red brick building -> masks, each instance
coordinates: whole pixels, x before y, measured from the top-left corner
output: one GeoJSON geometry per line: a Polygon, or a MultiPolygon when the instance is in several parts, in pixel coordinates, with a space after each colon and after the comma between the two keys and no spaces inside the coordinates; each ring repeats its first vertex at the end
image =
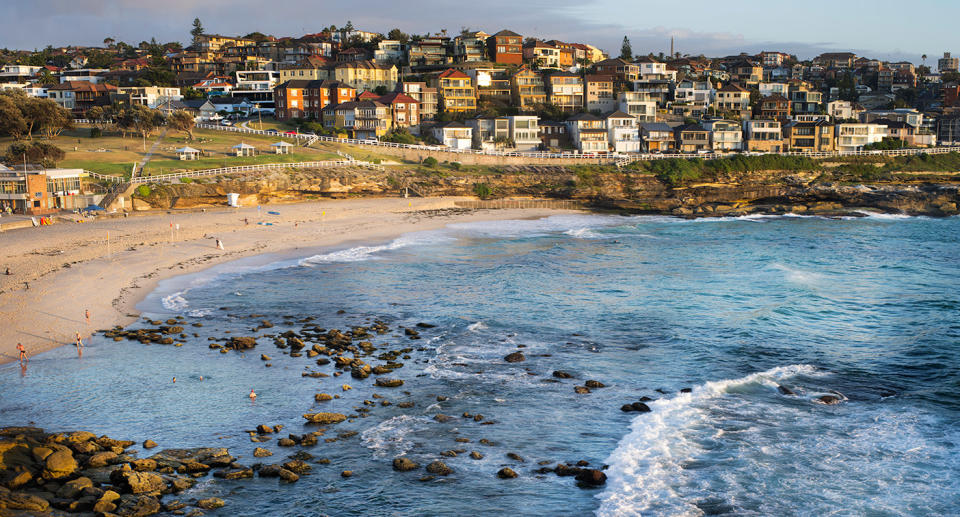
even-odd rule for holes
{"type": "Polygon", "coordinates": [[[507,30],[503,30],[487,38],[487,47],[490,54],[490,59],[496,63],[521,65],[523,60],[522,36],[514,32],[507,30]]]}

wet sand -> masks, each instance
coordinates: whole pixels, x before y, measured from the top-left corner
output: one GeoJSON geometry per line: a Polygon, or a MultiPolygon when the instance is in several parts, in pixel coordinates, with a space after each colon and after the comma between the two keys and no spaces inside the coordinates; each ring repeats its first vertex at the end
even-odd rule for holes
{"type": "Polygon", "coordinates": [[[331,200],[263,206],[259,213],[257,207],[209,209],[205,211],[160,211],[123,218],[102,217],[93,221],[14,230],[0,233],[0,364],[17,360],[16,343],[23,343],[30,355],[73,343],[78,330],[84,339],[96,330],[129,324],[139,316],[135,307],[163,279],[202,270],[217,264],[257,254],[293,252],[299,248],[334,246],[349,241],[381,242],[408,232],[435,229],[456,222],[542,217],[567,211],[540,209],[467,211],[454,208],[457,198],[331,200]],[[224,250],[216,249],[216,239],[223,241],[224,250]],[[91,316],[89,324],[85,319],[87,309],[91,316]]]}

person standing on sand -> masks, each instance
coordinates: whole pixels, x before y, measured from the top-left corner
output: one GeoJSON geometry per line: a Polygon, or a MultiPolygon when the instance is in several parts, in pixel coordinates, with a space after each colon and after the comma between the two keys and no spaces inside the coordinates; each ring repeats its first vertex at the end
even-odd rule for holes
{"type": "Polygon", "coordinates": [[[224,249],[222,242],[218,239],[216,239],[216,247],[221,250],[225,250],[224,249]]]}
{"type": "Polygon", "coordinates": [[[76,345],[77,349],[82,349],[83,345],[80,333],[77,330],[76,335],[76,345]]]}
{"type": "Polygon", "coordinates": [[[23,343],[17,343],[16,349],[18,350],[19,354],[19,360],[21,364],[25,362],[27,359],[27,355],[25,349],[22,344],[23,343]]]}
{"type": "Polygon", "coordinates": [[[85,311],[85,315],[86,323],[89,327],[90,324],[90,313],[89,309],[86,309],[85,311]]]}

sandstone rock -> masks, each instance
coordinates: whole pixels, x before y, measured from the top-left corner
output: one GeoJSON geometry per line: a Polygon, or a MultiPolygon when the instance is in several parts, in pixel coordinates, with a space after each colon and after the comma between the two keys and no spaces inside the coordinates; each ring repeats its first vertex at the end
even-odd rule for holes
{"type": "Polygon", "coordinates": [[[286,482],[291,483],[298,481],[300,477],[299,475],[287,469],[281,468],[279,471],[279,476],[282,480],[286,482]]]}
{"type": "Polygon", "coordinates": [[[253,454],[254,457],[265,457],[272,456],[272,452],[268,450],[263,448],[258,447],[254,449],[253,454]]]}
{"type": "Polygon", "coordinates": [[[403,385],[404,381],[400,379],[394,379],[378,378],[375,383],[376,386],[381,387],[398,387],[403,385]]]}
{"type": "Polygon", "coordinates": [[[92,482],[88,477],[82,477],[66,482],[56,493],[57,497],[68,499],[75,499],[80,495],[84,488],[90,487],[94,486],[92,482]]]}
{"type": "Polygon", "coordinates": [[[257,432],[260,434],[269,434],[274,432],[273,428],[264,424],[261,424],[257,426],[257,432]]]}
{"type": "Polygon", "coordinates": [[[49,503],[44,499],[37,496],[21,492],[9,492],[4,490],[0,490],[0,509],[5,508],[11,510],[22,510],[30,512],[45,512],[49,507],[49,503]]]}
{"type": "Polygon", "coordinates": [[[67,477],[73,474],[79,467],[76,461],[68,450],[59,450],[46,457],[44,464],[43,479],[59,479],[67,477]]]}
{"type": "Polygon", "coordinates": [[[137,471],[152,471],[156,470],[157,466],[157,461],[150,459],[137,459],[130,462],[132,468],[137,471]]]}
{"type": "Polygon", "coordinates": [[[117,514],[123,517],[144,517],[155,514],[160,512],[162,508],[158,499],[149,495],[143,495],[133,498],[121,497],[117,514]]]}
{"type": "Polygon", "coordinates": [[[197,507],[207,510],[216,509],[225,506],[225,501],[219,498],[211,497],[213,498],[202,499],[197,502],[197,507]]]}
{"type": "Polygon", "coordinates": [[[522,362],[526,359],[523,353],[519,352],[514,352],[504,357],[504,360],[509,363],[513,363],[522,362]]]}
{"type": "Polygon", "coordinates": [[[115,470],[110,477],[112,482],[126,491],[135,494],[158,494],[166,488],[166,483],[161,476],[151,472],[138,472],[130,470],[115,470]]]}
{"type": "Polygon", "coordinates": [[[585,386],[575,386],[574,389],[575,393],[580,394],[587,394],[591,393],[590,389],[585,386]]]}
{"type": "Polygon", "coordinates": [[[246,350],[254,348],[256,345],[256,337],[244,337],[232,336],[226,346],[235,350],[246,350]]]}
{"type": "Polygon", "coordinates": [[[303,460],[292,460],[283,464],[283,468],[300,475],[302,475],[311,471],[312,467],[303,460]]]}
{"type": "Polygon", "coordinates": [[[585,386],[592,389],[595,388],[602,388],[606,387],[603,383],[595,380],[588,380],[585,382],[585,386]]]}
{"type": "Polygon", "coordinates": [[[497,472],[497,477],[501,479],[512,479],[518,476],[516,472],[506,466],[497,472]]]}
{"type": "Polygon", "coordinates": [[[433,417],[433,421],[434,420],[440,423],[444,423],[449,421],[453,419],[453,417],[448,415],[442,414],[438,414],[433,417]]]}
{"type": "Polygon", "coordinates": [[[333,399],[333,396],[329,394],[325,393],[318,393],[316,394],[315,395],[315,401],[320,402],[329,401],[333,399]]]}
{"type": "Polygon", "coordinates": [[[469,455],[472,459],[476,460],[480,460],[484,458],[484,455],[476,451],[472,451],[469,455]]]}
{"type": "Polygon", "coordinates": [[[404,457],[398,457],[393,460],[393,469],[397,471],[408,471],[413,470],[419,468],[419,464],[408,458],[404,457]]]}
{"type": "Polygon", "coordinates": [[[312,413],[304,414],[303,417],[308,421],[312,423],[325,424],[336,424],[346,420],[346,415],[340,413],[322,412],[312,413]]]}
{"type": "Polygon", "coordinates": [[[149,439],[146,439],[142,444],[143,448],[146,449],[151,449],[157,447],[158,445],[157,443],[149,439]]]}
{"type": "Polygon", "coordinates": [[[100,452],[93,455],[87,460],[87,467],[103,467],[113,463],[118,457],[117,453],[110,451],[103,451],[105,452],[100,452]]]}
{"type": "Polygon", "coordinates": [[[292,447],[296,445],[297,444],[295,440],[288,438],[283,438],[279,440],[278,441],[278,445],[282,447],[292,447]]]}
{"type": "Polygon", "coordinates": [[[353,476],[353,472],[349,470],[345,470],[341,472],[341,476],[345,478],[348,478],[353,476]]]}
{"type": "Polygon", "coordinates": [[[444,476],[451,474],[453,471],[447,465],[440,461],[436,460],[427,465],[426,470],[428,473],[444,476]]]}
{"type": "Polygon", "coordinates": [[[254,474],[253,470],[249,468],[239,468],[237,469],[227,469],[214,472],[214,476],[221,479],[232,480],[250,478],[252,478],[254,474]]]}
{"type": "Polygon", "coordinates": [[[565,371],[559,370],[552,372],[552,376],[556,378],[564,379],[568,379],[573,378],[573,375],[565,371]]]}
{"type": "Polygon", "coordinates": [[[511,459],[518,462],[523,463],[526,461],[523,457],[516,453],[511,452],[506,454],[506,456],[511,459]]]}
{"type": "Polygon", "coordinates": [[[840,397],[835,396],[831,395],[825,395],[814,399],[823,404],[828,405],[832,405],[839,404],[841,401],[840,397]]]}

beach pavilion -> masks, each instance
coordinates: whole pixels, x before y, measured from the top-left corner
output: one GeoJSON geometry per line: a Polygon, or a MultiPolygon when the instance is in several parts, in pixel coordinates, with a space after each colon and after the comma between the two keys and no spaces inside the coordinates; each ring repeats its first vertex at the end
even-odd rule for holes
{"type": "Polygon", "coordinates": [[[280,141],[275,143],[271,144],[271,146],[276,154],[289,154],[291,149],[294,145],[284,141],[280,141]]]}
{"type": "Polygon", "coordinates": [[[185,147],[178,149],[175,151],[179,160],[198,160],[200,155],[200,151],[189,146],[185,146],[185,147]]]}
{"type": "Polygon", "coordinates": [[[255,155],[256,148],[255,147],[245,143],[241,143],[232,147],[237,157],[251,156],[255,155]]]}

